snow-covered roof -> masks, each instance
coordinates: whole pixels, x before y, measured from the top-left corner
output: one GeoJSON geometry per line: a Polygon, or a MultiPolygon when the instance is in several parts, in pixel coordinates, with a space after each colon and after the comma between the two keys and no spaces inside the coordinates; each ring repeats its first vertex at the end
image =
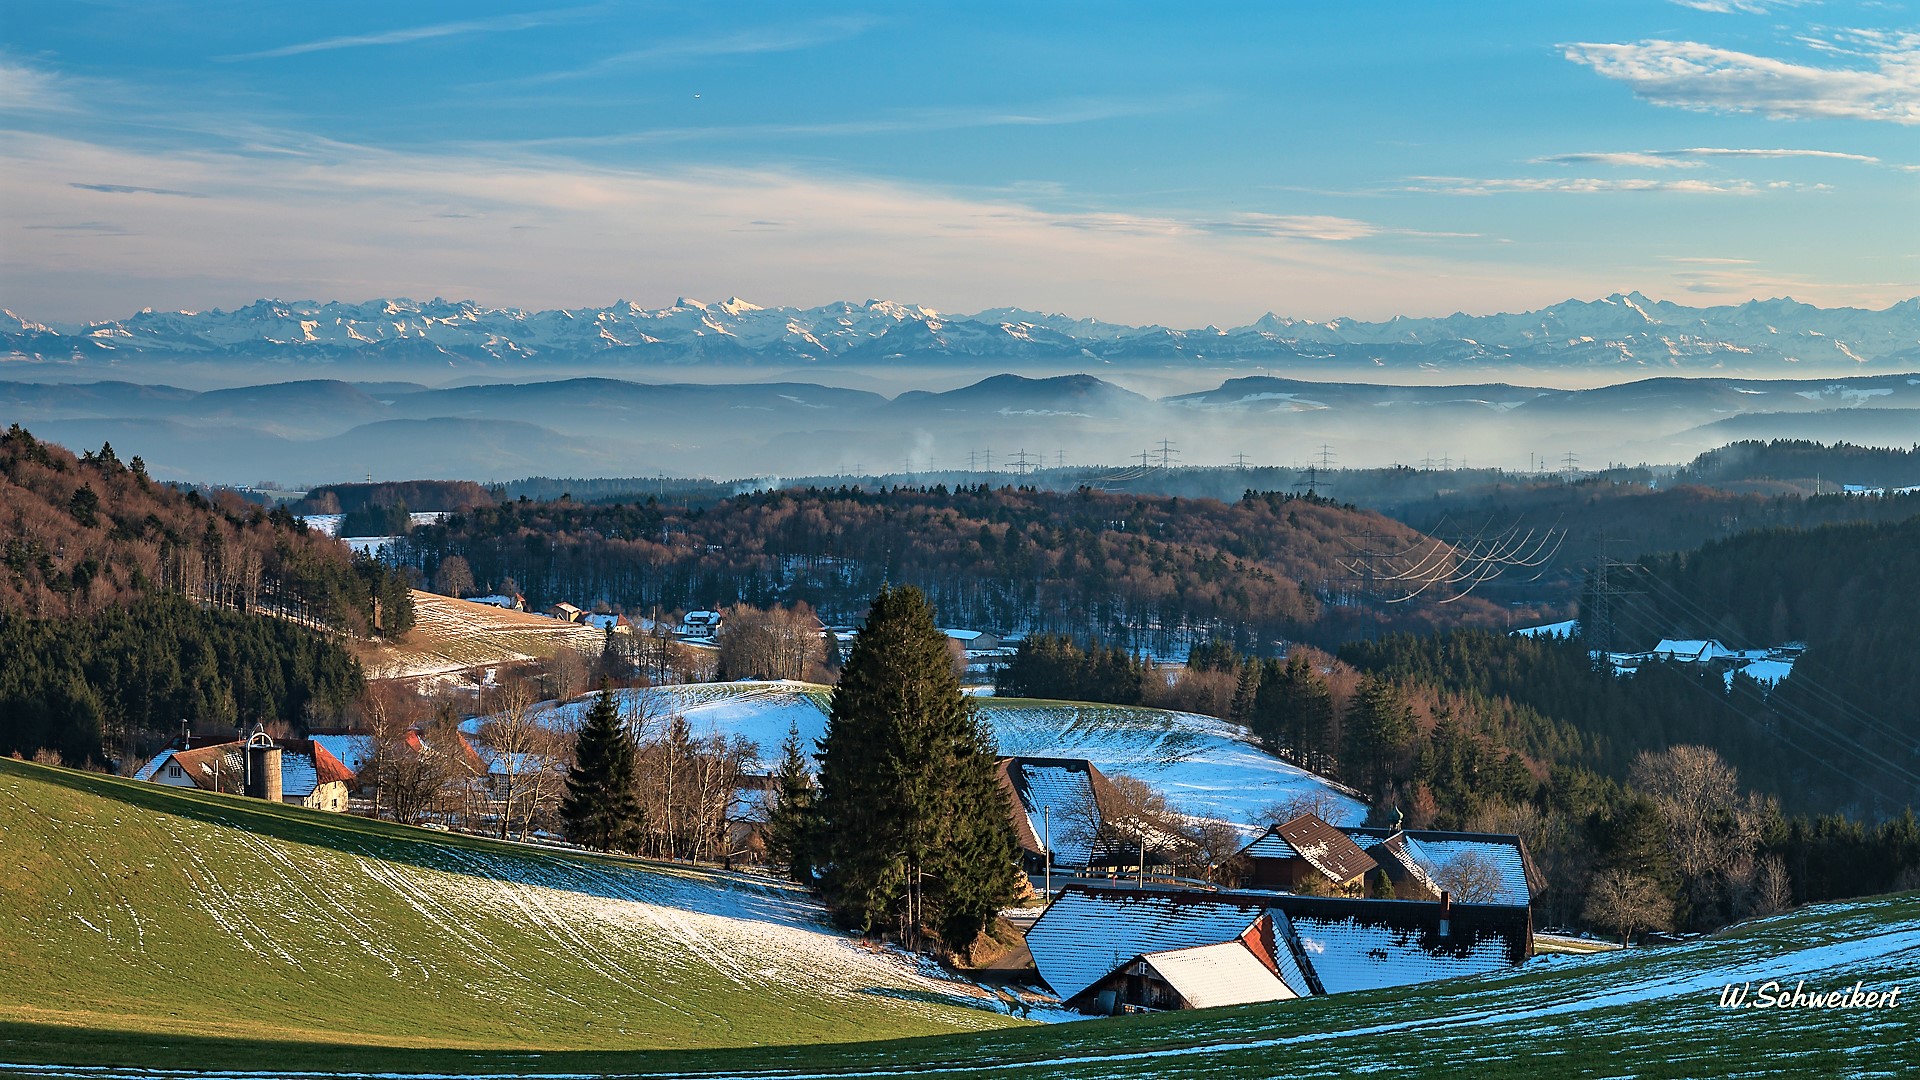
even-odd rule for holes
{"type": "Polygon", "coordinates": [[[1133,959],[1206,945],[1234,944],[1248,949],[1272,947],[1278,978],[1296,996],[1408,984],[1499,969],[1523,962],[1530,951],[1530,913],[1524,908],[1455,903],[1444,922],[1438,902],[1323,898],[1271,893],[1218,893],[1072,886],[1065,890],[1028,932],[1027,942],[1040,975],[1065,1001],[1079,996],[1133,959]]]}
{"type": "Polygon", "coordinates": [[[1144,954],[1141,958],[1193,1008],[1204,1008],[1283,1000],[1302,996],[1263,964],[1243,941],[1233,941],[1144,954]]]}
{"type": "Polygon", "coordinates": [[[167,762],[171,760],[174,753],[174,749],[167,749],[162,751],[145,764],[134,776],[134,780],[145,781],[150,781],[167,762]]]}
{"type": "Polygon", "coordinates": [[[1662,639],[1653,651],[1655,657],[1691,662],[1704,662],[1733,655],[1732,651],[1719,641],[1712,639],[1662,639]]]}
{"type": "Polygon", "coordinates": [[[1065,866],[1086,866],[1094,859],[1093,836],[1088,835],[1088,814],[1099,815],[1090,768],[1085,761],[1032,761],[1014,758],[1009,764],[1009,776],[1036,839],[1045,851],[1050,844],[1055,864],[1065,866]]]}
{"type": "Polygon", "coordinates": [[[370,736],[362,734],[316,734],[311,737],[311,741],[323,747],[349,770],[358,774],[374,756],[373,742],[370,736]]]}
{"type": "Polygon", "coordinates": [[[1300,946],[1326,994],[1399,986],[1503,969],[1513,963],[1507,942],[1492,935],[1463,940],[1457,945],[1442,945],[1420,929],[1367,921],[1355,917],[1331,918],[1295,914],[1290,921],[1300,946]]]}
{"type": "Polygon", "coordinates": [[[940,631],[949,638],[965,642],[976,640],[982,636],[982,631],[944,628],[940,631]]]}
{"type": "Polygon", "coordinates": [[[1063,1000],[1077,996],[1129,960],[1147,953],[1234,941],[1263,915],[1266,901],[1256,897],[1216,898],[1203,894],[1101,889],[1069,889],[1058,897],[1028,932],[1026,941],[1040,975],[1063,1000]]]}
{"type": "Polygon", "coordinates": [[[590,625],[603,631],[612,630],[624,624],[630,626],[623,616],[612,614],[584,614],[577,621],[584,625],[590,625]]]}
{"type": "Polygon", "coordinates": [[[1241,850],[1240,854],[1252,858],[1286,859],[1298,857],[1298,852],[1271,826],[1268,831],[1257,838],[1241,850]]]}
{"type": "Polygon", "coordinates": [[[1525,854],[1518,837],[1495,834],[1459,833],[1352,828],[1344,831],[1372,854],[1385,858],[1396,858],[1417,879],[1437,894],[1442,889],[1457,889],[1468,868],[1463,859],[1477,860],[1491,873],[1487,895],[1455,895],[1455,901],[1514,906],[1530,905],[1533,893],[1525,854]]]}

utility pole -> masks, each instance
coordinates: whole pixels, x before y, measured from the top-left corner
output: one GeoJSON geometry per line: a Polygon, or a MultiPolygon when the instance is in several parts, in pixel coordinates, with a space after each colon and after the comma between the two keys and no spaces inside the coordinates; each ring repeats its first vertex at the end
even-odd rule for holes
{"type": "Polygon", "coordinates": [[[1050,835],[1050,806],[1043,806],[1043,851],[1045,863],[1044,880],[1044,889],[1047,895],[1051,900],[1051,867],[1052,859],[1050,835]]]}

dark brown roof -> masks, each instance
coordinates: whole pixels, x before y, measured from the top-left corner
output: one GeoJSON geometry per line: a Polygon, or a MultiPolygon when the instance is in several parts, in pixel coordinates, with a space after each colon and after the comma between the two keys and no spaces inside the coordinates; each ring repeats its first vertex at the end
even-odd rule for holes
{"type": "Polygon", "coordinates": [[[1278,826],[1274,830],[1310,865],[1337,884],[1346,884],[1376,868],[1379,864],[1342,831],[1314,814],[1307,813],[1278,826]]]}

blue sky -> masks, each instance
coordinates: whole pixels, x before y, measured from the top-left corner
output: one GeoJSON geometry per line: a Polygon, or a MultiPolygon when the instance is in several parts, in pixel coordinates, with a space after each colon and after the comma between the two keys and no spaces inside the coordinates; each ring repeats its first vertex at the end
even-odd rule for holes
{"type": "Polygon", "coordinates": [[[664,305],[681,295],[800,305],[880,296],[958,312],[1008,305],[1139,323],[1240,325],[1267,311],[1312,318],[1514,310],[1630,289],[1694,304],[1773,296],[1876,307],[1920,293],[1920,16],[1908,4],[1701,0],[1572,5],[1531,3],[955,4],[306,4],[0,1],[0,305],[44,321],[120,317],[135,309],[233,306],[261,296],[328,299],[437,295],[512,306],[664,305]]]}

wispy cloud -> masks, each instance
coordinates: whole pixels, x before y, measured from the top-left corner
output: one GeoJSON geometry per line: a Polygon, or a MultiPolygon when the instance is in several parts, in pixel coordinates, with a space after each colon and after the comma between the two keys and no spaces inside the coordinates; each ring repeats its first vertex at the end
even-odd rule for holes
{"type": "Polygon", "coordinates": [[[1046,127],[1161,114],[1185,108],[1198,99],[1171,95],[1148,100],[1102,99],[1077,99],[1041,103],[1022,108],[965,106],[915,109],[833,121],[793,123],[725,124],[655,128],[581,136],[566,136],[499,143],[466,144],[468,149],[561,150],[575,148],[733,140],[812,139],[1003,127],[1046,127]]]}
{"type": "Polygon", "coordinates": [[[643,48],[620,52],[578,67],[559,70],[507,81],[516,85],[530,85],[587,77],[633,67],[678,64],[710,58],[787,52],[827,45],[852,38],[879,24],[877,19],[866,17],[832,17],[800,23],[743,30],[732,33],[685,37],[653,43],[643,48]]]}
{"type": "Polygon", "coordinates": [[[1803,38],[1803,43],[1832,55],[1853,61],[1855,66],[1829,67],[1797,63],[1686,41],[1649,40],[1631,44],[1577,43],[1563,47],[1566,58],[1629,86],[1636,95],[1655,104],[1703,111],[1756,113],[1775,119],[1854,119],[1920,125],[1920,33],[1852,30],[1823,39],[1803,38]]]}
{"type": "Polygon", "coordinates": [[[203,193],[163,188],[121,184],[70,182],[70,186],[77,189],[113,194],[147,194],[202,199],[210,197],[203,193]]]}
{"type": "Polygon", "coordinates": [[[1448,235],[1338,215],[1194,212],[1118,213],[1042,207],[1006,194],[968,193],[847,175],[766,168],[622,168],[526,155],[396,153],[339,147],[301,154],[160,151],[0,131],[0,185],[18,227],[115,219],[135,234],[113,249],[55,229],[0,231],[0,283],[24,305],[62,319],[132,306],[241,302],[260,295],[462,295],[493,302],[559,307],[606,300],[609,287],[633,296],[759,294],[798,304],[867,295],[926,297],[957,310],[1020,304],[1195,324],[1246,317],[1285,296],[1290,310],[1329,315],[1351,310],[1355,295],[1379,296],[1379,309],[1469,309],[1518,297],[1545,302],[1600,286],[1488,261],[1480,239],[1464,254],[1448,235]],[[137,176],[154,189],[208,193],[206,200],[119,197],[107,216],[96,191],[72,187],[71,176],[137,176]]]}
{"type": "Polygon", "coordinates": [[[1769,14],[1779,9],[1803,6],[1806,0],[1670,0],[1679,6],[1710,13],[1727,14],[1751,14],[1758,15],[1769,14]]]}
{"type": "Polygon", "coordinates": [[[1555,155],[1534,159],[1535,164],[1593,165],[1652,168],[1699,168],[1709,159],[1778,159],[1801,158],[1843,161],[1877,165],[1882,164],[1881,159],[1872,156],[1832,151],[1808,149],[1703,148],[1615,152],[1584,152],[1555,155]]]}
{"type": "Polygon", "coordinates": [[[221,61],[232,62],[271,59],[342,49],[398,45],[449,37],[524,30],[571,20],[598,8],[577,7],[552,11],[511,14],[477,19],[452,21],[390,30],[339,36],[286,45],[252,52],[215,57],[221,61]]]}
{"type": "Polygon", "coordinates": [[[1751,196],[1773,191],[1804,191],[1827,190],[1827,185],[1794,183],[1779,181],[1760,183],[1744,180],[1717,181],[1696,179],[1614,178],[1474,178],[1431,176],[1409,177],[1401,190],[1421,193],[1478,196],[1508,193],[1563,193],[1586,194],[1626,193],[1672,193],[1694,195],[1751,196]]]}
{"type": "Polygon", "coordinates": [[[74,101],[58,76],[38,68],[0,58],[0,112],[20,113],[35,112],[65,112],[74,108],[74,101]]]}

